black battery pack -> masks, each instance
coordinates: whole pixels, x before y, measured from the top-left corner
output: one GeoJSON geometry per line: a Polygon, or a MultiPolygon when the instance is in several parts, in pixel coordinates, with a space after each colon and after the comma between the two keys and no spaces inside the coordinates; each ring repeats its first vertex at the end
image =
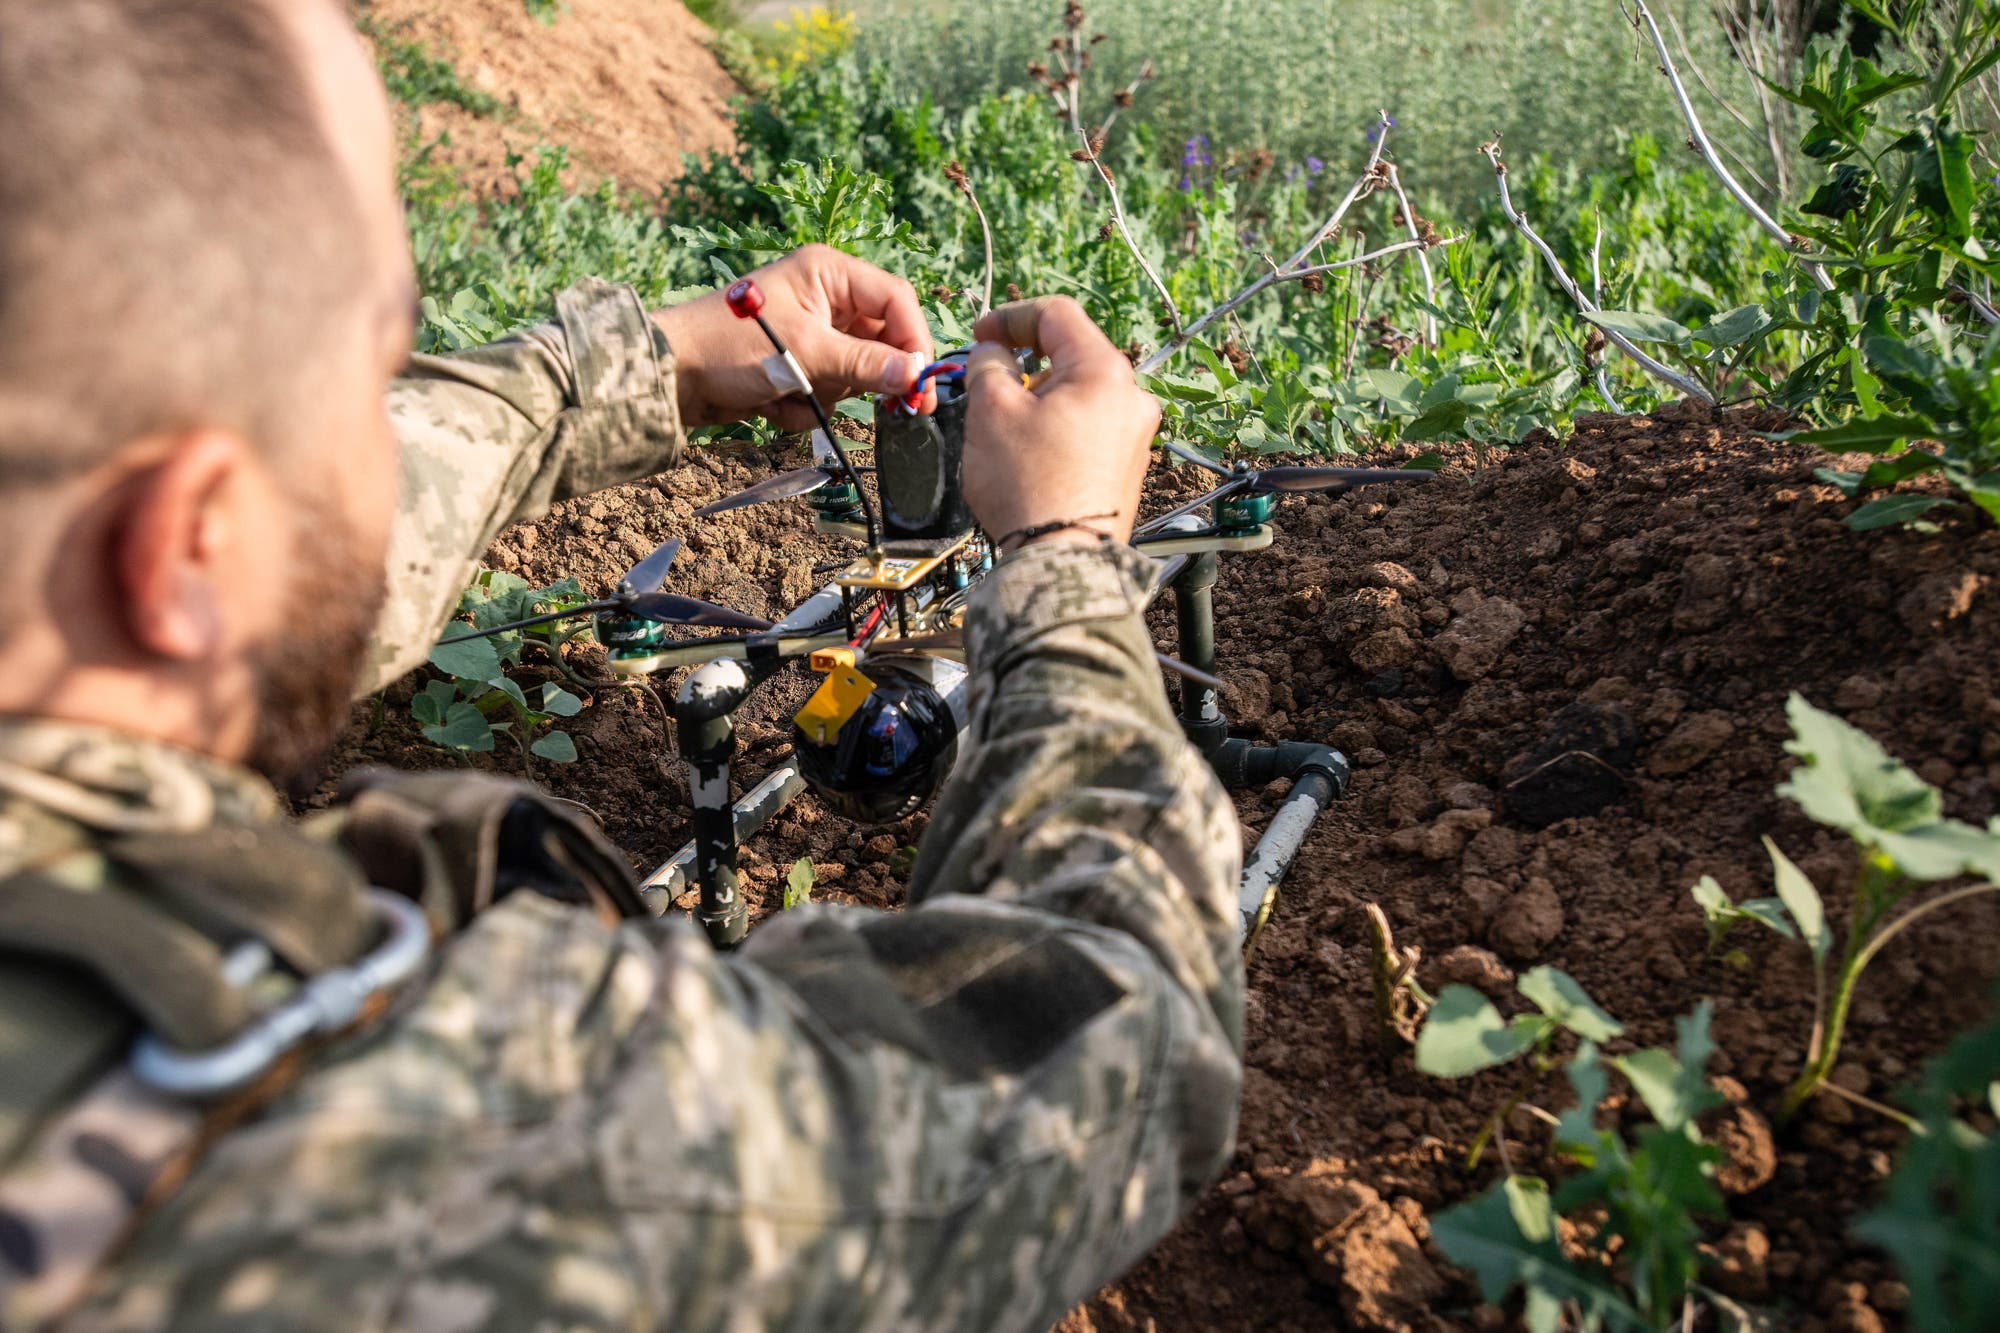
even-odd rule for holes
{"type": "MultiPolygon", "coordinates": [[[[914,414],[900,409],[892,400],[879,403],[876,416],[876,466],[885,538],[893,539],[939,539],[957,537],[975,527],[973,516],[964,502],[962,484],[967,402],[961,377],[941,377],[936,380],[937,406],[934,414],[914,414]]],[[[1032,350],[1020,350],[1016,353],[1024,375],[1032,372],[1040,360],[1032,350]]],[[[962,364],[970,354],[967,347],[945,355],[943,361],[962,364]]]]}

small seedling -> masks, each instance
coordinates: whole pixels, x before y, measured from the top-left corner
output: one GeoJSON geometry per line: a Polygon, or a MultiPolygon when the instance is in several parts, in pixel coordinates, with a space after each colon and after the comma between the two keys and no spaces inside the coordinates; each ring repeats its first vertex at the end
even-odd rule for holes
{"type": "Polygon", "coordinates": [[[782,902],[783,910],[789,910],[811,901],[812,891],[816,881],[816,873],[810,857],[801,857],[792,866],[787,876],[782,902]]]}
{"type": "Polygon", "coordinates": [[[1795,937],[1795,932],[1785,911],[1782,900],[1772,897],[1751,899],[1739,904],[1732,901],[1727,893],[1713,877],[1704,875],[1693,888],[1692,895],[1702,911],[1708,935],[1708,957],[1720,957],[1736,966],[1745,965],[1748,960],[1741,950],[1722,951],[1722,946],[1735,925],[1745,920],[1754,920],[1789,938],[1795,937]]]}
{"type": "Polygon", "coordinates": [[[1850,892],[1845,934],[1838,959],[1832,963],[1834,936],[1820,892],[1805,873],[1768,837],[1763,842],[1773,864],[1777,896],[1789,921],[1776,917],[1763,898],[1725,910],[1713,901],[1722,890],[1707,878],[1693,892],[1709,921],[1712,944],[1737,920],[1753,919],[1786,936],[1802,938],[1812,956],[1815,979],[1814,1021],[1803,1069],[1784,1095],[1781,1111],[1789,1119],[1822,1087],[1910,1124],[1908,1117],[1829,1083],[1859,976],[1878,952],[1916,920],[1969,897],[2000,890],[2000,818],[1983,828],[1943,817],[1940,793],[1896,760],[1869,736],[1793,694],[1786,705],[1794,736],[1785,748],[1803,761],[1778,790],[1815,821],[1848,833],[1861,853],[1861,863],[1850,892]],[[1975,875],[1987,882],[1949,891],[1897,913],[1920,885],[1975,875]]]}
{"type": "MultiPolygon", "coordinates": [[[[1556,1184],[1511,1172],[1487,1192],[1432,1219],[1432,1236],[1448,1258],[1472,1272],[1486,1301],[1498,1303],[1518,1286],[1524,1293],[1523,1323],[1533,1333],[1553,1333],[1558,1327],[1663,1330],[1691,1323],[1694,1303],[1705,1293],[1694,1283],[1700,1266],[1698,1217],[1721,1215],[1724,1204],[1710,1178],[1723,1154],[1701,1138],[1696,1119],[1722,1099],[1707,1085],[1704,1069],[1714,1049],[1709,1033],[1710,1012],[1706,1003],[1678,1023],[1678,1052],[1655,1047],[1605,1061],[1594,1040],[1584,1039],[1566,1071],[1577,1104],[1554,1121],[1554,1150],[1581,1170],[1556,1184]],[[1627,1136],[1596,1125],[1597,1110],[1608,1092],[1607,1066],[1621,1073],[1654,1119],[1627,1136]]],[[[1528,1026],[1550,1021],[1529,1017],[1528,1026]]]]}
{"type": "MultiPolygon", "coordinates": [[[[1603,1042],[1621,1035],[1624,1027],[1599,1007],[1573,978],[1553,967],[1539,966],[1519,978],[1516,989],[1540,1011],[1505,1020],[1490,1000],[1473,988],[1457,984],[1444,987],[1431,1006],[1414,1051],[1418,1070],[1441,1079],[1462,1077],[1525,1058],[1526,1072],[1512,1096],[1486,1120],[1468,1151],[1465,1170],[1475,1169],[1488,1141],[1502,1134],[1505,1121],[1525,1100],[1543,1075],[1560,1064],[1551,1053],[1557,1035],[1566,1029],[1588,1042],[1603,1042]]],[[[1531,1112],[1553,1122],[1548,1113],[1532,1107],[1531,1112]]],[[[1504,1138],[1499,1139],[1501,1150],[1505,1154],[1504,1138]]]]}
{"type": "MultiPolygon", "coordinates": [[[[429,742],[460,754],[492,752],[500,735],[512,736],[524,755],[565,764],[578,758],[574,742],[567,733],[549,728],[557,719],[577,716],[584,700],[552,681],[539,687],[534,703],[506,669],[518,664],[529,641],[540,645],[567,674],[560,648],[584,630],[563,628],[565,621],[547,625],[437,645],[430,654],[429,663],[451,679],[430,681],[412,700],[411,712],[429,742]]],[[[472,614],[475,626],[497,625],[540,612],[558,611],[585,601],[574,578],[536,589],[515,575],[483,570],[461,597],[460,612],[472,614]]]]}

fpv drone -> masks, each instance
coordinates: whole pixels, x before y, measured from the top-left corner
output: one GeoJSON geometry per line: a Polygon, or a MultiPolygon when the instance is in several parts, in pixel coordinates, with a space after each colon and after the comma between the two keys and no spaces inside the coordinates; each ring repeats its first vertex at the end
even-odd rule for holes
{"type": "MultiPolygon", "coordinates": [[[[967,709],[962,616],[971,591],[995,565],[994,543],[974,523],[961,489],[967,399],[962,384],[970,348],[954,351],[923,370],[909,396],[883,398],[876,411],[875,466],[880,513],[797,362],[761,315],[763,298],[753,281],[742,278],[725,293],[734,314],[759,322],[776,352],[764,365],[776,389],[807,402],[819,422],[821,459],[695,510],[697,518],[781,500],[803,499],[813,507],[815,530],[859,540],[864,550],[826,585],[775,623],[661,589],[681,543],[671,540],[630,570],[609,596],[597,602],[460,636],[470,638],[590,614],[614,675],[641,676],[693,664],[673,703],[680,753],[690,768],[693,840],[646,879],[642,891],[661,914],[691,882],[700,892],[697,918],[718,948],[733,948],[748,932],[748,908],[737,883],[738,848],[808,786],[834,811],[866,824],[899,820],[923,807],[951,768],[967,709]],[[740,799],[732,799],[733,715],[759,686],[801,659],[824,679],[793,722],[793,756],[740,799]],[[673,626],[728,631],[685,640],[669,637],[673,626]],[[936,409],[921,410],[926,385],[936,387],[936,409]]],[[[1280,882],[1312,822],[1349,781],[1349,762],[1331,746],[1292,740],[1268,746],[1230,737],[1216,676],[1212,596],[1221,552],[1255,551],[1272,544],[1275,506],[1286,494],[1339,494],[1370,484],[1427,480],[1428,473],[1396,469],[1220,466],[1181,444],[1162,441],[1172,453],[1220,478],[1214,489],[1139,526],[1131,544],[1160,561],[1151,596],[1174,591],[1180,657],[1159,660],[1180,678],[1181,725],[1229,787],[1251,787],[1285,777],[1293,785],[1246,863],[1239,900],[1245,945],[1267,918],[1280,882]]],[[[1024,376],[1037,368],[1033,352],[1018,352],[1024,376]]]]}

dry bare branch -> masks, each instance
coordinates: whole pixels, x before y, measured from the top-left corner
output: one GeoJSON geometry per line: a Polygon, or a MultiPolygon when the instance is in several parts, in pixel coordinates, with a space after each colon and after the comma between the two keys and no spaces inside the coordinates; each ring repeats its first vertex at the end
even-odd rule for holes
{"type": "Polygon", "coordinates": [[[946,175],[951,182],[969,201],[981,226],[983,242],[984,266],[982,296],[979,313],[983,314],[991,309],[995,274],[995,259],[992,233],[986,216],[962,164],[954,159],[946,168],[946,175]]]}
{"type": "MultiPolygon", "coordinates": [[[[1514,206],[1497,139],[1481,146],[1480,150],[1493,166],[1503,210],[1509,221],[1541,255],[1552,275],[1582,313],[1596,313],[1599,307],[1581,289],[1565,269],[1556,253],[1514,206]]],[[[1651,375],[1688,396],[1711,405],[1715,402],[1714,396],[1696,381],[1649,355],[1623,334],[1598,326],[1609,342],[1616,346],[1651,375]]]]}
{"type": "MultiPolygon", "coordinates": [[[[1161,276],[1144,254],[1130,228],[1115,180],[1101,159],[1104,145],[1104,130],[1115,116],[1107,117],[1106,125],[1093,131],[1085,126],[1080,115],[1081,75],[1087,64],[1080,24],[1071,23],[1063,40],[1068,45],[1068,57],[1063,62],[1066,96],[1058,99],[1073,133],[1079,140],[1080,148],[1071,155],[1076,161],[1089,163],[1104,185],[1111,208],[1116,231],[1165,306],[1173,328],[1178,332],[1182,329],[1183,321],[1177,306],[1161,276]]],[[[1133,92],[1148,75],[1149,62],[1129,87],[1133,92]]]]}
{"type": "MultiPolygon", "coordinates": [[[[1647,30],[1664,73],[1673,91],[1696,149],[1726,190],[1751,216],[1756,223],[1790,252],[1797,254],[1799,244],[1745,189],[1724,164],[1705,131],[1667,46],[1665,39],[1645,0],[1633,0],[1640,24],[1647,30]]],[[[1799,263],[1822,291],[1833,291],[1834,283],[1823,267],[1802,258],[1799,263]]]]}
{"type": "MultiPolygon", "coordinates": [[[[1420,243],[1415,257],[1420,271],[1427,305],[1435,308],[1436,295],[1434,278],[1417,217],[1402,186],[1398,169],[1392,162],[1385,167],[1390,187],[1393,191],[1411,239],[1420,243]]],[[[1436,319],[1431,310],[1426,309],[1423,322],[1423,334],[1425,345],[1432,347],[1438,346],[1438,333],[1436,319]]]]}
{"type": "MultiPolygon", "coordinates": [[[[1392,123],[1385,112],[1380,116],[1376,138],[1361,175],[1330,214],[1295,253],[1272,272],[1260,276],[1215,307],[1179,329],[1169,342],[1140,363],[1137,369],[1142,375],[1156,371],[1210,325],[1227,315],[1274,284],[1355,265],[1377,256],[1363,256],[1331,265],[1306,266],[1314,251],[1338,231],[1341,221],[1358,201],[1384,184],[1381,157],[1392,123]]],[[[1407,241],[1379,253],[1386,254],[1412,248],[1407,241]]]]}

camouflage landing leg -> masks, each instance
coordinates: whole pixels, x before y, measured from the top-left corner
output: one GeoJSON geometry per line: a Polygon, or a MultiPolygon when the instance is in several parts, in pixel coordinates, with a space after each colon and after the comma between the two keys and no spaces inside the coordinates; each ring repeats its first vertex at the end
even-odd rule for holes
{"type": "MultiPolygon", "coordinates": [[[[1346,757],[1330,746],[1289,741],[1266,745],[1230,737],[1216,690],[1194,679],[1181,681],[1181,723],[1188,738],[1204,753],[1225,785],[1233,789],[1261,787],[1275,780],[1289,779],[1292,787],[1245,864],[1239,895],[1240,940],[1247,951],[1271,913],[1280,884],[1311,826],[1331,800],[1345,793],[1352,772],[1346,757]]],[[[1190,555],[1173,579],[1181,661],[1212,675],[1215,668],[1213,589],[1217,579],[1217,555],[1210,551],[1190,555]]]]}

